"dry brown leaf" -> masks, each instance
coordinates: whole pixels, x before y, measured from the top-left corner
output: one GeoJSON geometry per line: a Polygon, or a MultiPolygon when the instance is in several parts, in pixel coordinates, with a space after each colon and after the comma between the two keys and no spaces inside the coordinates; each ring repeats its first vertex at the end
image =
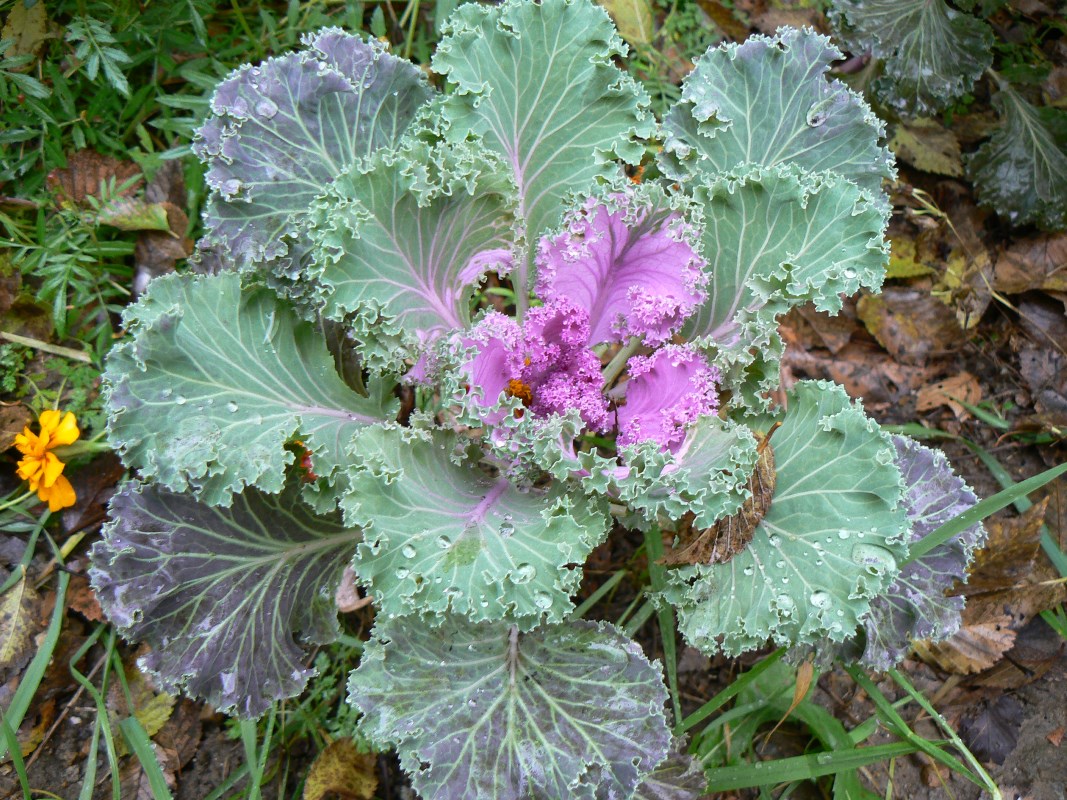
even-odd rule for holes
{"type": "Polygon", "coordinates": [[[331,742],[316,758],[309,771],[304,787],[303,800],[324,800],[328,794],[338,795],[346,800],[370,800],[377,788],[378,780],[376,772],[377,755],[360,753],[351,739],[343,738],[331,742]]]}
{"type": "Polygon", "coordinates": [[[1039,553],[1041,532],[1049,501],[1046,497],[1019,516],[1006,518],[996,517],[986,521],[987,537],[984,547],[976,552],[967,583],[953,593],[970,598],[978,595],[1004,591],[1023,586],[1033,571],[1035,559],[1039,553]]]}
{"type": "Polygon", "coordinates": [[[1060,726],[1049,733],[1046,737],[1047,741],[1055,747],[1059,748],[1065,735],[1067,732],[1067,728],[1060,726]]]}
{"type": "Polygon", "coordinates": [[[953,674],[974,674],[990,668],[1012,647],[1016,634],[1011,627],[1012,620],[1010,616],[1004,615],[993,620],[964,626],[955,635],[941,642],[918,641],[914,643],[914,651],[923,660],[953,674]]]}
{"type": "MultiPolygon", "coordinates": [[[[120,186],[141,172],[140,168],[133,162],[121,161],[113,157],[104,155],[92,150],[84,149],[67,156],[68,167],[53,170],[47,177],[47,183],[61,201],[83,203],[88,196],[99,197],[101,184],[107,185],[113,179],[116,186],[120,186]]],[[[118,193],[119,196],[132,195],[138,188],[140,180],[118,193]]]]}
{"type": "Polygon", "coordinates": [[[857,315],[877,341],[896,359],[906,364],[922,366],[933,356],[947,352],[962,342],[964,338],[953,312],[931,296],[929,291],[917,286],[888,286],[880,296],[866,295],[857,302],[857,315]]]}
{"type": "Polygon", "coordinates": [[[926,119],[916,119],[906,123],[898,124],[888,145],[897,157],[921,171],[954,177],[960,177],[963,173],[960,145],[955,135],[934,120],[926,119]]]}
{"type": "Polygon", "coordinates": [[[959,400],[975,406],[982,399],[982,389],[976,377],[965,370],[959,374],[923,387],[918,393],[916,404],[916,411],[929,411],[943,405],[949,407],[958,420],[970,415],[958,401],[959,400]]]}
{"type": "Polygon", "coordinates": [[[697,0],[697,4],[719,30],[726,36],[735,41],[740,42],[747,38],[749,32],[747,27],[734,16],[734,11],[719,0],[697,0]]]}
{"type": "Polygon", "coordinates": [[[1067,233],[1044,235],[1019,242],[1001,252],[997,258],[994,274],[994,289],[1004,293],[1020,293],[1033,290],[1052,291],[1067,291],[1067,233]]]}
{"type": "Polygon", "coordinates": [[[72,575],[67,594],[67,603],[69,608],[77,612],[91,622],[104,622],[104,616],[96,596],[85,575],[72,575]]]}
{"type": "Polygon", "coordinates": [[[34,650],[34,637],[44,626],[44,617],[41,599],[27,578],[23,567],[22,578],[0,597],[0,682],[5,682],[18,672],[28,662],[34,650]]]}
{"type": "MultiPolygon", "coordinates": [[[[125,800],[156,800],[156,796],[151,787],[148,776],[137,758],[128,758],[120,770],[120,796],[125,800]]],[[[167,755],[157,743],[151,742],[152,748],[160,765],[166,786],[173,792],[177,785],[177,781],[175,771],[167,767],[167,755]]]]}
{"type": "Polygon", "coordinates": [[[610,15],[623,39],[634,46],[645,46],[650,44],[655,36],[653,10],[650,0],[596,0],[610,15]]]}
{"type": "Polygon", "coordinates": [[[22,432],[23,428],[32,423],[34,418],[33,414],[27,407],[20,403],[10,404],[0,404],[0,450],[5,449],[11,445],[16,435],[22,432]]]}

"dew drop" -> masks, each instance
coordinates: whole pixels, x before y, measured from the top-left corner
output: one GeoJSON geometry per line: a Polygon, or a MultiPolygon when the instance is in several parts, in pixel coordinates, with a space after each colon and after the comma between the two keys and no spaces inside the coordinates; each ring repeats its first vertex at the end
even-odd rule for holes
{"type": "Polygon", "coordinates": [[[403,568],[398,568],[395,572],[396,577],[402,580],[408,577],[410,573],[409,569],[403,568]]]}
{"type": "Polygon", "coordinates": [[[179,395],[175,399],[175,403],[178,405],[182,405],[186,404],[187,400],[184,396],[179,395]]]}
{"type": "Polygon", "coordinates": [[[279,110],[277,104],[268,98],[263,97],[257,102],[255,108],[255,113],[259,116],[268,119],[273,118],[279,110]]]}
{"type": "Polygon", "coordinates": [[[832,599],[827,591],[818,590],[812,593],[810,597],[810,601],[812,605],[818,608],[823,609],[829,608],[832,604],[832,599]]]}
{"type": "Polygon", "coordinates": [[[171,397],[173,390],[169,388],[164,388],[160,393],[160,397],[165,400],[171,397]]]}
{"type": "Polygon", "coordinates": [[[414,558],[417,553],[416,549],[410,545],[405,545],[401,551],[402,555],[406,558],[414,558]]]}
{"type": "Polygon", "coordinates": [[[832,760],[832,753],[819,753],[816,758],[817,762],[822,765],[830,764],[832,760]]]}
{"type": "Polygon", "coordinates": [[[451,547],[452,543],[448,536],[441,535],[443,536],[438,537],[436,541],[437,545],[442,549],[447,549],[451,547]]]}
{"type": "Polygon", "coordinates": [[[829,107],[834,103],[834,97],[832,95],[812,104],[807,113],[807,124],[812,127],[818,127],[824,124],[828,118],[829,114],[829,107]]]}
{"type": "Polygon", "coordinates": [[[850,537],[851,533],[850,531],[844,529],[840,529],[837,533],[838,538],[842,540],[846,540],[850,537]]]}
{"type": "Polygon", "coordinates": [[[791,610],[796,605],[790,595],[782,593],[776,597],[776,605],[784,611],[791,610]]]}
{"type": "Polygon", "coordinates": [[[231,413],[235,413],[240,409],[237,403],[233,401],[229,401],[227,404],[227,408],[231,413]]]}
{"type": "Polygon", "coordinates": [[[226,196],[232,196],[237,194],[242,187],[242,183],[239,179],[231,178],[224,181],[220,187],[222,192],[226,196]]]}
{"type": "Polygon", "coordinates": [[[552,604],[552,600],[548,593],[544,592],[536,592],[534,596],[534,602],[537,607],[543,610],[550,608],[552,604]]]}
{"type": "Polygon", "coordinates": [[[754,570],[752,566],[748,566],[743,569],[743,574],[746,576],[751,576],[754,574],[754,570]]]}
{"type": "Polygon", "coordinates": [[[852,268],[846,268],[843,272],[843,276],[847,279],[851,280],[856,278],[857,274],[856,270],[852,268]]]}
{"type": "Polygon", "coordinates": [[[784,560],[780,560],[775,563],[775,567],[778,569],[784,569],[785,565],[785,564],[784,560]]]}
{"type": "Polygon", "coordinates": [[[780,537],[776,534],[771,534],[768,538],[769,544],[773,547],[779,547],[781,542],[780,537]]]}
{"type": "MultiPolygon", "coordinates": [[[[536,576],[536,570],[534,566],[528,563],[520,563],[511,574],[511,579],[513,583],[520,584],[524,584],[529,582],[536,576]]],[[[551,599],[548,603],[551,604],[551,599]]]]}
{"type": "Polygon", "coordinates": [[[506,538],[510,537],[515,531],[515,527],[511,522],[503,521],[499,528],[499,533],[501,537],[506,538]]]}

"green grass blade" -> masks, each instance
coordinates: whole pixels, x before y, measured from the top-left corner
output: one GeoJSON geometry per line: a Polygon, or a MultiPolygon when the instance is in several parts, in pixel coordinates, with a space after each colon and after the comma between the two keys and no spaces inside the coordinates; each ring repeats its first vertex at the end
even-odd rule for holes
{"type": "Polygon", "coordinates": [[[775,785],[814,778],[858,768],[916,752],[918,748],[907,741],[842,751],[807,755],[752,764],[718,768],[710,771],[707,792],[736,790],[755,786],[775,785]]]}
{"type": "Polygon", "coordinates": [[[148,734],[134,715],[122,720],[119,724],[119,728],[137,759],[145,771],[154,800],[172,800],[172,796],[167,785],[148,734]]]}
{"type": "MultiPolygon", "coordinates": [[[[664,654],[665,667],[672,704],[674,725],[682,719],[677,673],[677,653],[675,620],[673,608],[665,602],[657,611],[657,615],[664,654]]],[[[663,556],[663,548],[662,537],[657,526],[645,532],[645,550],[652,589],[656,591],[662,590],[665,584],[665,567],[655,562],[663,556]]]]}
{"type": "Polygon", "coordinates": [[[25,797],[29,799],[32,795],[25,764],[15,732],[8,723],[0,709],[0,731],[3,735],[3,740],[11,757],[12,762],[25,797]]]}
{"type": "Polygon", "coordinates": [[[683,720],[674,730],[675,735],[681,735],[705,719],[742,691],[768,669],[781,659],[785,652],[784,648],[779,648],[734,681],[710,700],[683,720]]]}
{"type": "Polygon", "coordinates": [[[628,574],[626,570],[620,570],[616,572],[584,601],[575,608],[571,615],[575,618],[581,618],[597,603],[604,597],[628,574]]]}
{"type": "Polygon", "coordinates": [[[1047,484],[1067,471],[1067,462],[1032,477],[979,502],[974,506],[943,525],[919,541],[911,545],[909,556],[903,561],[901,565],[911,562],[975,524],[1010,504],[1047,484]]]}

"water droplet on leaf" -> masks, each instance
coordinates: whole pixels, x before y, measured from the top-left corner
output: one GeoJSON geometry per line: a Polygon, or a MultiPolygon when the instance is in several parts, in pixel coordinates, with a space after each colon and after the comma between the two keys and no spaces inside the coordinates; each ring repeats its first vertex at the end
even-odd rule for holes
{"type": "Polygon", "coordinates": [[[402,555],[406,558],[414,558],[417,553],[416,549],[410,545],[405,545],[401,551],[402,555]]]}
{"type": "MultiPolygon", "coordinates": [[[[522,584],[530,582],[536,576],[536,570],[534,566],[528,563],[520,563],[511,574],[511,581],[517,584],[522,584]]],[[[551,604],[550,598],[548,603],[551,604]]]]}

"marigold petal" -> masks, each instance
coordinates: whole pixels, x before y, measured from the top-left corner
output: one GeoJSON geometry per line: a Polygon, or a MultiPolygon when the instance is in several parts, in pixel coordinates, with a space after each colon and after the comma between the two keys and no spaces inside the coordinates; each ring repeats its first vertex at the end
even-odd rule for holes
{"type": "Polygon", "coordinates": [[[41,501],[47,502],[51,513],[74,505],[76,501],[76,494],[69,480],[61,474],[52,486],[41,486],[36,492],[41,501]]]}
{"type": "Polygon", "coordinates": [[[48,447],[69,445],[75,442],[80,436],[80,431],[77,425],[76,417],[73,413],[68,411],[62,418],[55,429],[52,433],[49,439],[48,447]]]}
{"type": "Polygon", "coordinates": [[[38,419],[40,428],[40,435],[42,439],[49,440],[54,432],[59,426],[61,419],[61,413],[57,410],[49,409],[41,412],[38,419]]]}
{"type": "Polygon", "coordinates": [[[30,481],[31,485],[30,487],[31,491],[36,491],[36,485],[39,481],[44,468],[44,463],[42,458],[34,456],[30,456],[23,459],[18,462],[17,474],[20,479],[30,481]]]}
{"type": "Polygon", "coordinates": [[[43,473],[41,477],[42,484],[46,487],[52,487],[60,476],[63,471],[65,464],[56,457],[54,453],[49,452],[45,454],[43,461],[43,473]]]}
{"type": "Polygon", "coordinates": [[[22,433],[15,436],[14,445],[23,455],[39,457],[43,455],[45,448],[45,442],[30,430],[27,425],[22,433]]]}

